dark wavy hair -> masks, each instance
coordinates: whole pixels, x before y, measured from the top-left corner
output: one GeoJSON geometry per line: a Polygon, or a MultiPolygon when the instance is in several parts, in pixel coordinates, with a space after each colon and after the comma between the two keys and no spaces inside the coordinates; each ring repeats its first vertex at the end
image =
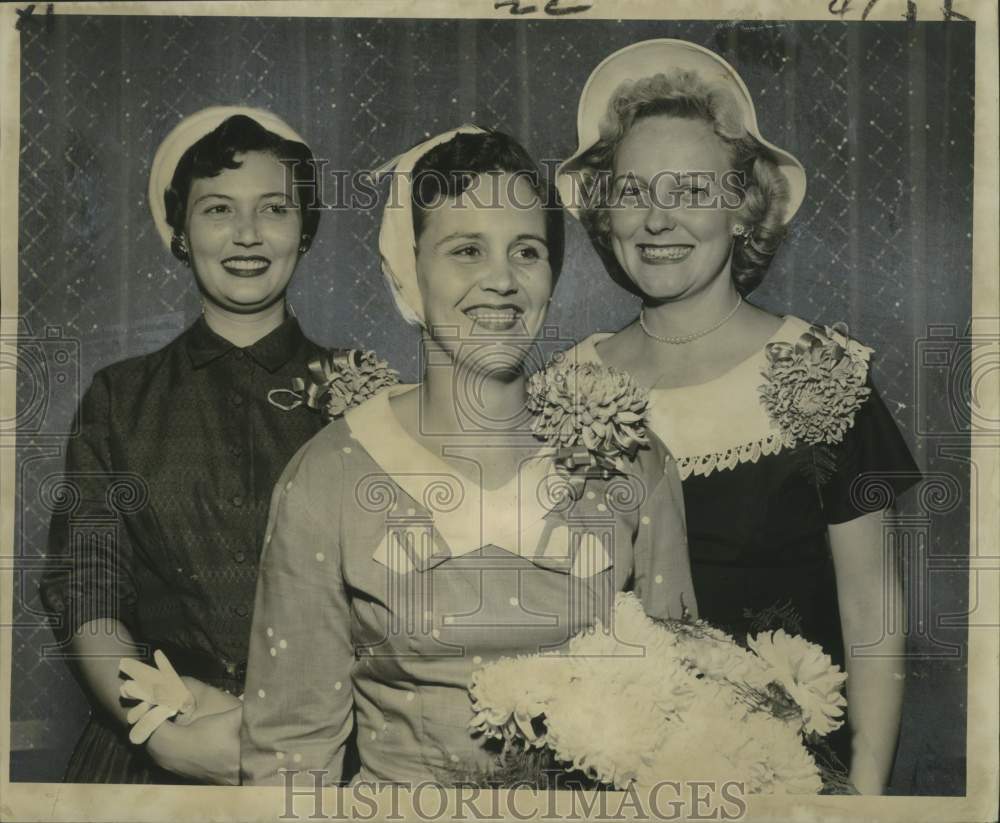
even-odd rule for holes
{"type": "MultiPolygon", "coordinates": [[[[312,151],[303,143],[286,139],[266,129],[255,120],[245,115],[234,115],[189,147],[179,161],[164,196],[167,221],[173,231],[171,250],[178,259],[188,262],[180,241],[185,229],[188,197],[194,180],[215,177],[225,170],[239,168],[241,164],[234,155],[250,152],[266,153],[282,161],[297,162],[296,169],[305,164],[311,166],[314,176],[317,172],[312,151]]],[[[302,222],[303,247],[307,249],[316,233],[321,213],[319,209],[311,208],[312,198],[299,197],[299,206],[302,222]]]]}
{"type": "Polygon", "coordinates": [[[543,178],[540,169],[524,148],[511,136],[497,130],[486,130],[481,133],[460,133],[425,153],[415,164],[412,174],[411,196],[414,237],[419,238],[425,226],[429,210],[444,199],[458,197],[472,186],[477,175],[499,172],[525,177],[541,204],[544,212],[549,263],[554,279],[558,278],[563,264],[565,248],[565,215],[555,190],[550,181],[543,178]]]}
{"type": "Polygon", "coordinates": [[[735,240],[730,271],[738,291],[745,296],[759,285],[786,234],[783,216],[788,197],[788,186],[772,152],[745,129],[740,107],[729,91],[710,84],[692,71],[675,70],[622,84],[614,94],[600,128],[601,139],[577,161],[584,189],[589,191],[580,217],[613,278],[620,284],[634,293],[639,293],[614,256],[610,241],[609,183],[616,150],[632,126],[642,119],[661,115],[701,120],[710,125],[729,151],[737,179],[742,181],[737,218],[749,228],[748,235],[735,240]]]}

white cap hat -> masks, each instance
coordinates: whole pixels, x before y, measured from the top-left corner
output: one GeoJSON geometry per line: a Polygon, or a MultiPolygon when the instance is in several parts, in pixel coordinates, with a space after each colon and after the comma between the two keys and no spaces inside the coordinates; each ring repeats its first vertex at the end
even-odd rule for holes
{"type": "Polygon", "coordinates": [[[159,146],[151,167],[148,193],[149,205],[156,228],[165,246],[170,248],[173,231],[167,221],[166,208],[164,196],[172,180],[180,159],[191,146],[217,128],[226,120],[237,115],[243,115],[252,119],[264,128],[284,139],[305,144],[304,140],[289,126],[277,116],[265,110],[238,106],[218,106],[203,109],[185,118],[175,126],[159,146]]]}
{"type": "Polygon", "coordinates": [[[579,217],[573,177],[579,171],[581,156],[600,140],[600,125],[621,84],[676,70],[692,71],[712,85],[728,89],[741,108],[745,129],[773,153],[788,185],[788,200],[783,218],[785,225],[791,220],[803,201],[806,187],[806,175],[801,163],[792,155],[764,139],[759,130],[752,98],[744,82],[730,64],[710,50],[686,41],[674,39],[654,39],[633,44],[614,53],[602,61],[592,72],[581,94],[577,115],[578,149],[574,155],[562,163],[557,171],[556,184],[564,204],[574,216],[579,217]]]}
{"type": "Polygon", "coordinates": [[[392,172],[389,196],[383,212],[379,236],[379,247],[383,274],[400,313],[407,322],[413,325],[424,325],[424,311],[416,273],[416,241],[413,224],[411,192],[411,177],[416,163],[430,150],[453,139],[456,135],[485,133],[483,129],[470,125],[464,125],[429,138],[374,170],[375,177],[392,172]]]}

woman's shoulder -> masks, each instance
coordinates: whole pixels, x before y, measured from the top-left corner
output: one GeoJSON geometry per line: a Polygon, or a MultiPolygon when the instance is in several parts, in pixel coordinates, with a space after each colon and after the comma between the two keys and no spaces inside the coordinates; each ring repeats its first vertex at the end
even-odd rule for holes
{"type": "Polygon", "coordinates": [[[351,437],[349,428],[341,417],[328,423],[302,445],[287,464],[277,485],[289,488],[296,486],[309,496],[327,499],[355,477],[364,472],[363,454],[351,437]]]}
{"type": "Polygon", "coordinates": [[[183,351],[185,331],[163,345],[151,351],[131,356],[100,367],[94,372],[87,395],[92,400],[99,396],[112,402],[119,400],[127,405],[146,395],[137,388],[148,382],[150,376],[162,371],[178,353],[183,351]]]}
{"type": "Polygon", "coordinates": [[[397,384],[389,388],[382,389],[371,397],[351,403],[320,429],[300,450],[303,461],[313,466],[330,466],[336,464],[338,472],[347,474],[372,471],[377,466],[370,453],[380,439],[380,430],[387,440],[392,432],[384,431],[388,426],[387,413],[389,396],[394,390],[410,388],[397,384]]]}
{"type": "Polygon", "coordinates": [[[595,332],[581,340],[573,346],[561,352],[557,356],[558,361],[565,364],[580,363],[593,363],[598,364],[603,363],[597,349],[597,344],[613,336],[612,333],[600,332],[595,332]]]}
{"type": "Polygon", "coordinates": [[[869,381],[869,372],[873,349],[852,337],[845,323],[837,322],[830,325],[819,322],[810,322],[788,314],[779,332],[764,348],[765,361],[762,373],[765,381],[760,390],[766,394],[768,387],[780,383],[790,384],[805,383],[821,390],[824,396],[836,401],[846,381],[852,385],[859,383],[863,385],[869,381]]]}
{"type": "Polygon", "coordinates": [[[95,373],[111,380],[125,380],[146,373],[155,368],[175,354],[183,351],[187,339],[195,326],[189,325],[164,343],[146,352],[139,353],[104,366],[95,373]]]}
{"type": "Polygon", "coordinates": [[[652,429],[647,426],[644,433],[645,445],[637,451],[633,462],[636,469],[645,482],[651,481],[655,484],[665,473],[677,471],[676,461],[673,454],[667,445],[652,429]]]}
{"type": "Polygon", "coordinates": [[[354,454],[356,443],[352,437],[350,429],[342,415],[328,422],[317,432],[300,448],[301,462],[307,463],[312,466],[327,466],[336,465],[339,470],[343,468],[342,464],[352,462],[344,459],[354,454]]]}
{"type": "Polygon", "coordinates": [[[843,348],[852,352],[863,349],[870,355],[874,351],[851,334],[848,324],[842,321],[830,321],[826,319],[809,321],[796,315],[787,314],[775,338],[789,342],[799,342],[808,334],[821,343],[831,342],[838,344],[843,348]]]}

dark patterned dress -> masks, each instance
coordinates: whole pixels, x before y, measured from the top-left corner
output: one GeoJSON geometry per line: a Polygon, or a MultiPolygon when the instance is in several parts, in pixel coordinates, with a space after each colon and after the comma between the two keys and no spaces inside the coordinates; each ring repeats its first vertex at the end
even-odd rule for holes
{"type": "MultiPolygon", "coordinates": [[[[320,415],[305,407],[286,412],[268,403],[269,390],[287,387],[323,351],[305,337],[294,317],[250,347],[238,348],[213,332],[202,318],[162,350],[109,366],[97,373],[78,411],[79,434],[68,442],[65,479],[74,503],[52,519],[48,553],[63,566],[45,575],[41,587],[42,601],[54,617],[55,635],[63,641],[85,622],[105,617],[118,618],[148,650],[163,649],[180,674],[189,675],[237,695],[242,693],[259,555],[273,485],[290,458],[322,425],[320,415]],[[119,521],[116,540],[103,539],[97,525],[110,517],[119,521]]],[[[135,783],[178,783],[184,780],[155,766],[142,747],[130,744],[122,724],[95,708],[67,767],[66,782],[135,783]]]]}
{"type": "MultiPolygon", "coordinates": [[[[864,480],[890,485],[896,496],[919,480],[919,472],[893,419],[868,378],[869,349],[836,333],[833,340],[798,317],[789,316],[764,348],[720,377],[699,385],[651,390],[650,426],[676,457],[682,482],[693,578],[700,616],[740,638],[752,633],[782,628],[818,644],[843,668],[845,657],[835,576],[827,527],[853,520],[872,511],[871,498],[864,493],[864,480]],[[768,383],[769,351],[782,353],[803,368],[789,368],[783,399],[795,401],[776,414],[762,399],[768,383]],[[815,427],[841,434],[837,443],[790,442],[792,427],[802,436],[804,417],[795,410],[804,408],[815,427]],[[857,395],[861,406],[848,413],[850,397],[844,397],[845,373],[853,369],[865,390],[857,395]],[[813,374],[832,374],[826,385],[794,384],[814,364],[813,374]]],[[[601,362],[596,345],[610,334],[594,334],[566,354],[582,362],[601,362]]],[[[842,762],[849,758],[850,741],[847,724],[828,738],[842,762]]]]}

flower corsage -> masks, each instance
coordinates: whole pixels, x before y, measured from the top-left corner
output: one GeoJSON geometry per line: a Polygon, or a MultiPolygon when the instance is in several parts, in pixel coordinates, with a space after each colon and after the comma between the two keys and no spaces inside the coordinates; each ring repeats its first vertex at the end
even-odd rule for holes
{"type": "Polygon", "coordinates": [[[634,458],[639,449],[648,445],[645,428],[649,400],[647,392],[626,373],[599,364],[587,363],[556,363],[530,377],[528,387],[528,407],[535,415],[532,427],[534,434],[556,449],[556,466],[563,472],[598,470],[604,478],[625,470],[625,462],[634,458]]]}
{"type": "Polygon", "coordinates": [[[759,389],[762,402],[770,417],[782,429],[788,447],[800,444],[838,444],[853,424],[855,414],[872,392],[866,385],[869,360],[872,350],[848,338],[844,324],[837,324],[832,327],[813,326],[794,343],[778,342],[767,344],[765,351],[768,365],[763,372],[766,382],[759,389]]]}
{"type": "Polygon", "coordinates": [[[383,389],[398,383],[398,372],[390,367],[373,352],[352,349],[336,351],[327,356],[313,360],[308,365],[308,378],[294,378],[291,389],[282,388],[271,390],[268,394],[268,401],[273,405],[286,411],[290,411],[303,405],[322,413],[326,423],[339,416],[348,409],[359,404],[372,397],[383,389]]]}
{"type": "Polygon", "coordinates": [[[814,325],[794,343],[776,342],[768,344],[765,349],[767,364],[762,374],[766,382],[759,387],[760,400],[771,419],[780,429],[785,447],[809,446],[810,462],[805,468],[822,486],[836,469],[836,455],[831,447],[840,443],[854,423],[855,416],[872,391],[866,384],[870,357],[873,350],[849,338],[845,324],[838,323],[831,327],[814,325]]]}

